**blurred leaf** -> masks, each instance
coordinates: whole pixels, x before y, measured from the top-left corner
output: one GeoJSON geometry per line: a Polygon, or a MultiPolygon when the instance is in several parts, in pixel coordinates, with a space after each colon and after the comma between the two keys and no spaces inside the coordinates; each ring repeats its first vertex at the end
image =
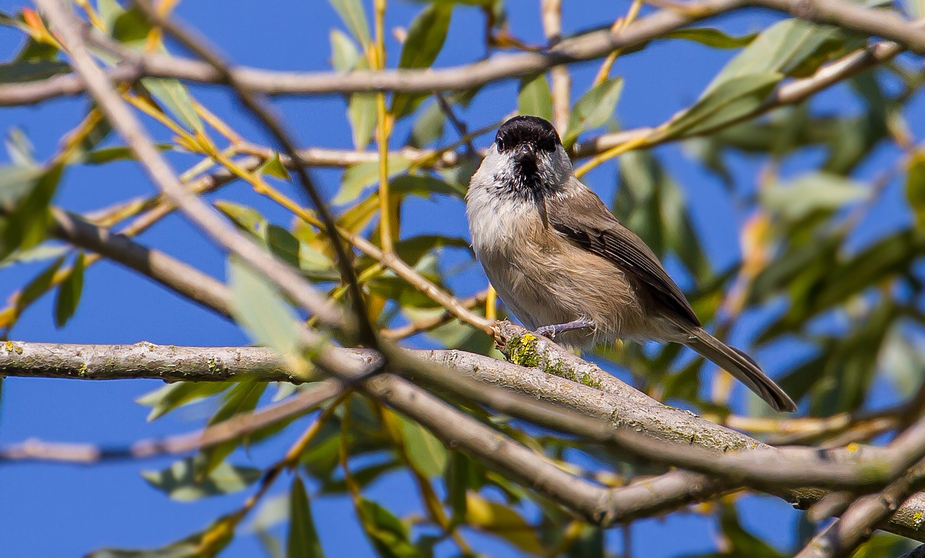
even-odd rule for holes
{"type": "Polygon", "coordinates": [[[594,87],[578,100],[573,107],[570,116],[567,132],[562,140],[564,146],[570,146],[583,132],[603,126],[613,115],[622,90],[623,82],[622,78],[615,78],[606,81],[594,87]]]}
{"type": "Polygon", "coordinates": [[[377,122],[376,93],[358,93],[350,95],[348,106],[347,115],[352,127],[353,135],[353,142],[356,150],[361,150],[365,149],[371,138],[377,122]]]}
{"type": "Polygon", "coordinates": [[[730,504],[724,504],[721,509],[719,516],[719,526],[727,547],[722,553],[711,553],[695,555],[699,558],[781,558],[785,556],[764,541],[751,534],[741,526],[734,506],[730,504]]]}
{"type": "Polygon", "coordinates": [[[290,520],[286,546],[287,558],[322,558],[324,554],[313,520],[309,502],[304,485],[300,477],[296,475],[290,490],[290,520]]]}
{"type": "Polygon", "coordinates": [[[153,408],[146,419],[150,422],[179,407],[193,403],[222,392],[235,385],[233,382],[178,382],[165,385],[136,399],[135,403],[153,408]]]}
{"type": "Polygon", "coordinates": [[[53,60],[24,60],[11,63],[0,64],[0,83],[20,83],[41,80],[60,74],[69,73],[71,69],[70,65],[64,62],[53,60]]]}
{"type": "Polygon", "coordinates": [[[723,85],[731,81],[752,76],[781,74],[788,75],[801,64],[826,42],[832,39],[836,33],[835,28],[820,26],[797,19],[788,19],[777,23],[765,30],[737,55],[715,76],[702,95],[702,99],[717,90],[723,85]]]}
{"type": "Polygon", "coordinates": [[[267,223],[261,214],[255,210],[246,206],[232,202],[223,200],[218,200],[212,203],[216,208],[232,220],[238,226],[247,232],[256,235],[260,238],[265,238],[267,223]]]}
{"type": "Polygon", "coordinates": [[[202,122],[194,109],[193,102],[185,86],[178,80],[170,78],[155,78],[147,77],[140,80],[143,86],[177,119],[189,129],[196,132],[204,133],[204,128],[202,122]]]}
{"type": "Polygon", "coordinates": [[[255,341],[278,352],[281,356],[299,358],[300,346],[296,329],[296,317],[292,308],[285,304],[274,289],[269,286],[262,276],[234,258],[230,258],[228,268],[229,283],[232,293],[231,311],[237,322],[246,329],[255,341]]]}
{"type": "MultiPolygon", "coordinates": [[[[131,149],[123,146],[124,147],[113,147],[97,149],[92,151],[82,153],[79,159],[81,162],[90,165],[98,165],[121,160],[134,160],[135,156],[131,149]]],[[[157,144],[156,147],[160,152],[166,152],[172,150],[173,146],[169,144],[157,144]]]]}
{"type": "Polygon", "coordinates": [[[429,478],[441,477],[445,469],[447,461],[447,452],[442,442],[426,429],[417,423],[409,420],[401,415],[394,415],[399,419],[403,441],[406,453],[412,467],[420,473],[429,478]]]}
{"type": "Polygon", "coordinates": [[[57,291],[57,295],[55,303],[55,324],[57,328],[63,327],[74,314],[81,298],[83,283],[85,257],[83,250],[77,255],[70,271],[67,276],[60,284],[57,291]]]}
{"type": "Polygon", "coordinates": [[[419,551],[411,541],[408,527],[403,523],[387,509],[375,502],[360,497],[356,502],[358,516],[366,535],[381,558],[410,558],[419,556],[419,551]]]}
{"type": "Polygon", "coordinates": [[[536,555],[544,555],[544,549],[537,536],[536,529],[521,517],[516,511],[505,505],[485,499],[478,494],[470,491],[467,495],[467,507],[466,522],[469,526],[497,536],[505,540],[525,553],[536,555]]]}
{"type": "Polygon", "coordinates": [[[170,498],[180,501],[192,501],[208,496],[228,494],[242,490],[259,479],[262,474],[260,469],[248,467],[234,466],[227,463],[223,463],[214,468],[206,478],[200,480],[196,480],[194,458],[187,458],[176,462],[168,468],[161,471],[143,471],[141,474],[150,485],[167,494],[170,498]]]}
{"type": "Polygon", "coordinates": [[[50,289],[54,277],[57,271],[63,263],[65,258],[62,256],[47,267],[43,271],[37,275],[22,289],[20,294],[16,301],[16,315],[21,314],[23,310],[34,302],[50,289]]]}
{"type": "Polygon", "coordinates": [[[290,182],[291,178],[286,168],[281,161],[279,153],[274,153],[272,157],[269,158],[256,169],[256,174],[263,176],[269,176],[284,181],[290,182]]]}
{"type": "Polygon", "coordinates": [[[137,8],[133,8],[126,10],[119,8],[113,15],[111,34],[114,39],[123,43],[135,43],[146,40],[151,30],[151,24],[145,14],[137,8]]]}
{"type": "Polygon", "coordinates": [[[0,269],[19,263],[27,263],[45,261],[58,258],[65,255],[71,250],[68,246],[61,244],[51,244],[46,242],[32,248],[18,251],[0,263],[0,269]]]}
{"type": "Polygon", "coordinates": [[[822,172],[815,172],[803,175],[788,183],[776,183],[763,189],[760,194],[762,203],[772,211],[790,221],[797,221],[817,211],[834,211],[846,205],[869,197],[869,188],[857,182],[841,176],[822,172]]]}
{"type": "Polygon", "coordinates": [[[16,200],[15,205],[0,221],[0,260],[4,259],[16,250],[29,249],[45,240],[51,220],[49,205],[57,188],[64,169],[62,163],[36,174],[27,168],[17,167],[6,167],[7,172],[0,172],[0,204],[12,205],[12,201],[16,200]]]}
{"type": "MultiPolygon", "coordinates": [[[[267,383],[258,381],[252,378],[246,378],[235,385],[225,396],[225,402],[209,420],[207,425],[214,426],[239,414],[251,412],[256,409],[258,402],[268,386],[267,383]]],[[[261,435],[258,431],[239,438],[230,440],[202,450],[196,458],[194,475],[197,482],[212,474],[224,461],[242,442],[259,440],[261,435]]],[[[276,427],[264,431],[264,436],[267,431],[276,432],[276,427]]]]}
{"type": "Polygon", "coordinates": [[[584,525],[578,537],[570,546],[565,556],[567,558],[605,558],[608,556],[605,550],[604,537],[604,530],[598,527],[591,525],[584,525]]]}
{"type": "Polygon", "coordinates": [[[355,68],[360,60],[361,56],[354,43],[346,34],[336,29],[332,29],[330,33],[330,38],[332,54],[332,58],[331,62],[334,69],[341,73],[346,73],[355,68]]]}
{"type": "Polygon", "coordinates": [[[438,194],[447,195],[461,199],[465,197],[466,189],[458,184],[452,184],[429,175],[415,175],[403,174],[393,178],[390,182],[391,190],[396,193],[405,195],[410,194],[429,199],[433,199],[433,194],[438,194]]]}
{"type": "Polygon", "coordinates": [[[690,136],[705,132],[741,118],[757,109],[783,78],[782,74],[775,72],[764,72],[735,77],[723,81],[714,88],[709,88],[693,106],[675,115],[661,134],[666,137],[690,136]]]}
{"type": "Polygon", "coordinates": [[[552,98],[548,82],[545,74],[541,73],[531,78],[523,78],[520,82],[518,97],[518,112],[522,115],[528,115],[537,116],[545,119],[551,121],[553,117],[552,110],[552,98]]]}
{"type": "Polygon", "coordinates": [[[446,118],[444,113],[437,102],[430,102],[424,110],[420,111],[413,124],[407,143],[411,147],[423,148],[437,141],[443,137],[446,118]]]}
{"type": "MultiPolygon", "coordinates": [[[[443,47],[450,24],[453,8],[453,3],[435,2],[426,6],[412,22],[403,45],[399,64],[400,68],[411,69],[428,68],[433,64],[443,47]]],[[[396,93],[393,97],[390,112],[397,120],[410,113],[429,95],[425,94],[418,94],[396,93]]]]}
{"type": "Polygon", "coordinates": [[[207,528],[190,536],[161,548],[148,550],[120,549],[114,549],[108,548],[95,551],[87,555],[87,558],[202,558],[206,556],[215,556],[232,541],[234,534],[234,517],[224,516],[218,519],[207,528]]]}
{"type": "Polygon", "coordinates": [[[28,137],[22,129],[14,126],[8,130],[5,140],[5,145],[11,162],[14,166],[33,167],[37,165],[34,155],[34,147],[28,137]]]}
{"type": "Polygon", "coordinates": [[[337,12],[353,36],[361,45],[365,49],[370,43],[369,24],[361,0],[329,0],[332,6],[337,12]]]}
{"type": "Polygon", "coordinates": [[[688,40],[696,42],[713,48],[728,49],[740,48],[746,46],[752,42],[757,36],[756,34],[751,34],[740,37],[733,37],[717,29],[709,28],[689,28],[672,31],[663,35],[664,38],[688,40]]]}
{"type": "MultiPolygon", "coordinates": [[[[331,203],[335,205],[344,205],[357,199],[369,187],[377,183],[379,176],[378,162],[369,162],[355,165],[347,169],[344,173],[339,191],[331,203]]],[[[389,155],[388,160],[388,173],[390,178],[406,171],[410,168],[412,161],[400,155],[389,155]]]]}
{"type": "Polygon", "coordinates": [[[925,230],[925,156],[920,151],[912,157],[909,165],[905,188],[906,198],[915,217],[916,225],[919,230],[925,230]]]}

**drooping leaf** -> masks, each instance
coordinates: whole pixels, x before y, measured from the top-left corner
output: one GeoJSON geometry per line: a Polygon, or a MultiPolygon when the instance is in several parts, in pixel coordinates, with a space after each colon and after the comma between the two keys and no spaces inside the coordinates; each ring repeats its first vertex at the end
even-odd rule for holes
{"type": "Polygon", "coordinates": [[[140,80],[142,84],[169,112],[189,129],[198,132],[204,132],[203,123],[196,112],[192,100],[185,86],[178,80],[171,78],[155,78],[147,77],[140,80]]]}
{"type": "MultiPolygon", "coordinates": [[[[365,189],[377,183],[379,170],[378,162],[360,163],[350,168],[344,173],[340,189],[332,201],[333,205],[344,205],[358,199],[365,189]]],[[[403,173],[410,168],[412,161],[400,155],[389,155],[388,160],[388,173],[390,177],[403,173]]]]}
{"type": "Polygon", "coordinates": [[[268,285],[265,279],[244,264],[234,259],[230,259],[228,269],[229,281],[232,293],[231,311],[236,320],[258,343],[273,349],[283,356],[298,358],[300,346],[295,324],[296,317],[291,307],[284,303],[276,291],[268,285]]]}
{"type": "Polygon", "coordinates": [[[578,137],[582,133],[602,126],[612,117],[622,89],[623,83],[622,78],[613,78],[602,83],[590,90],[576,102],[571,112],[567,131],[562,140],[564,146],[569,147],[578,137]]]}
{"type": "Polygon", "coordinates": [[[525,78],[520,81],[518,97],[518,110],[521,115],[537,116],[545,119],[551,121],[553,117],[552,101],[552,97],[546,75],[541,73],[531,78],[525,78]]]}
{"type": "Polygon", "coordinates": [[[0,204],[15,201],[15,206],[4,218],[0,219],[0,261],[16,250],[30,248],[39,244],[46,238],[51,221],[50,204],[61,178],[64,167],[61,163],[46,170],[37,172],[27,168],[12,168],[6,173],[0,173],[0,204]]]}
{"type": "MultiPolygon", "coordinates": [[[[443,47],[450,24],[453,8],[453,3],[435,2],[427,6],[411,23],[402,50],[399,67],[408,69],[427,68],[433,64],[443,47]]],[[[428,95],[419,94],[396,93],[393,98],[390,113],[397,119],[411,113],[428,95]]]]}
{"type": "Polygon", "coordinates": [[[22,290],[16,301],[16,311],[17,315],[48,291],[57,272],[64,261],[64,257],[62,256],[48,266],[31,280],[22,290]]]}
{"type": "Polygon", "coordinates": [[[411,541],[409,528],[386,508],[375,502],[361,497],[356,503],[358,515],[363,529],[379,556],[383,558],[410,558],[419,556],[418,550],[411,541]]]}
{"type": "Polygon", "coordinates": [[[731,36],[717,29],[709,28],[688,28],[672,31],[663,35],[663,38],[687,40],[699,43],[713,48],[728,49],[740,48],[746,46],[752,42],[757,36],[756,34],[750,34],[739,37],[731,36]]]}
{"type": "Polygon", "coordinates": [[[788,183],[776,183],[762,190],[761,195],[762,203],[772,211],[791,221],[799,220],[816,211],[829,211],[836,210],[850,203],[865,199],[869,194],[869,189],[859,183],[842,176],[818,172],[803,175],[788,183]]]}
{"type": "Polygon", "coordinates": [[[353,36],[361,45],[365,49],[370,43],[370,36],[368,20],[364,9],[361,0],[329,0],[332,6],[339,15],[353,36]]]}
{"type": "Polygon", "coordinates": [[[85,259],[84,252],[80,251],[77,256],[70,271],[65,279],[61,282],[57,291],[57,295],[55,303],[55,325],[59,328],[63,327],[74,314],[80,301],[83,286],[84,266],[85,259]]]}
{"type": "Polygon", "coordinates": [[[544,549],[537,535],[536,529],[532,526],[518,513],[509,506],[486,499],[474,492],[468,492],[467,500],[466,524],[472,527],[494,535],[503,539],[525,553],[536,555],[543,555],[544,549]]]}
{"type": "Polygon", "coordinates": [[[324,554],[313,520],[308,497],[303,483],[300,477],[296,475],[290,490],[290,520],[287,539],[286,552],[287,558],[323,558],[324,554]]]}
{"type": "Polygon", "coordinates": [[[376,95],[372,93],[356,93],[349,96],[347,115],[352,127],[354,148],[357,150],[362,150],[366,148],[369,143],[376,126],[377,118],[377,106],[376,95]]]}
{"type": "Polygon", "coordinates": [[[417,423],[409,420],[401,415],[395,414],[400,423],[402,438],[406,454],[412,466],[420,473],[429,478],[434,478],[442,475],[447,463],[447,452],[442,442],[426,429],[417,423]]]}
{"type": "Polygon", "coordinates": [[[179,407],[197,402],[222,392],[236,385],[231,382],[177,382],[166,385],[136,399],[136,403],[152,408],[146,420],[152,421],[179,407]]]}
{"type": "Polygon", "coordinates": [[[240,491],[258,480],[262,474],[260,469],[248,467],[236,466],[227,463],[223,463],[214,468],[209,475],[201,479],[195,474],[197,468],[194,462],[194,458],[187,458],[176,462],[166,469],[159,471],[142,471],[142,476],[153,487],[163,492],[173,499],[180,501],[192,501],[208,496],[222,495],[240,491]]]}
{"type": "Polygon", "coordinates": [[[355,68],[360,60],[361,56],[353,41],[344,33],[336,29],[332,29],[330,33],[330,38],[332,53],[332,58],[331,62],[334,69],[341,73],[346,73],[355,68]]]}

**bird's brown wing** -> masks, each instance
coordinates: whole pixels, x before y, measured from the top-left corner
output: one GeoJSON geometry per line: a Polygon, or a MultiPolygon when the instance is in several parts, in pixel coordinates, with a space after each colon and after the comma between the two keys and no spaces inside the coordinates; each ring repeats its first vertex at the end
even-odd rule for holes
{"type": "Polygon", "coordinates": [[[547,204],[547,218],[550,225],[577,246],[612,262],[629,276],[638,278],[649,291],[653,298],[697,326],[701,324],[686,298],[664,269],[656,256],[637,235],[619,223],[596,194],[582,186],[579,194],[547,204]]]}

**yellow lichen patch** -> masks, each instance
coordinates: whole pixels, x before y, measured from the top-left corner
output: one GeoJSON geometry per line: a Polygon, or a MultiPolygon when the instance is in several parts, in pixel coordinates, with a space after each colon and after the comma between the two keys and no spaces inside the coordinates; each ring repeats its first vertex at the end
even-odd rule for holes
{"type": "Polygon", "coordinates": [[[530,368],[536,368],[540,363],[540,358],[536,351],[537,345],[537,338],[530,333],[526,333],[521,337],[517,337],[511,340],[511,344],[508,357],[510,362],[522,366],[530,368]]]}

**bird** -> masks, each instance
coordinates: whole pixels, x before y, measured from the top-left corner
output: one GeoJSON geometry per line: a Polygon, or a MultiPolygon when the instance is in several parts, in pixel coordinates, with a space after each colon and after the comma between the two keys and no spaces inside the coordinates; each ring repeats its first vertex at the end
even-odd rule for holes
{"type": "Polygon", "coordinates": [[[570,160],[552,123],[535,116],[514,116],[503,123],[476,172],[472,176],[466,198],[466,211],[474,253],[505,306],[530,330],[571,347],[585,348],[618,340],[671,342],[683,344],[733,375],[777,411],[793,412],[798,409],[789,396],[763,372],[756,361],[740,350],[727,345],[706,331],[678,285],[673,281],[651,249],[636,234],[620,223],[598,196],[575,176],[570,160]]]}

